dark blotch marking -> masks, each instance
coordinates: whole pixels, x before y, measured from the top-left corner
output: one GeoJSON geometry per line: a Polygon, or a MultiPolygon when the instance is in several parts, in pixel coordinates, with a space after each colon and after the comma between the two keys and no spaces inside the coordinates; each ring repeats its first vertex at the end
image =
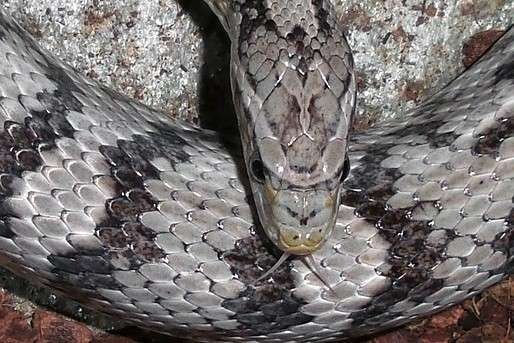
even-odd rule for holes
{"type": "Polygon", "coordinates": [[[58,270],[74,274],[79,274],[88,272],[102,274],[108,274],[112,271],[109,264],[103,257],[99,256],[78,255],[73,257],[61,256],[56,256],[54,255],[49,257],[49,260],[58,270]]]}
{"type": "Polygon", "coordinates": [[[224,255],[224,260],[231,266],[232,272],[238,275],[241,281],[250,286],[240,293],[238,298],[223,301],[222,306],[227,309],[236,312],[235,318],[241,323],[240,329],[243,336],[252,335],[258,335],[282,331],[291,326],[298,325],[312,321],[313,317],[298,312],[299,308],[306,303],[292,296],[291,291],[295,286],[289,270],[289,266],[286,262],[272,275],[273,281],[256,283],[256,280],[267,270],[273,266],[277,259],[271,255],[264,245],[262,236],[257,237],[253,236],[237,242],[236,248],[224,255]]]}
{"type": "Polygon", "coordinates": [[[190,156],[182,149],[188,144],[168,127],[162,126],[157,128],[159,134],[149,133],[149,136],[134,135],[132,141],[118,140],[118,147],[103,146],[99,149],[102,154],[111,165],[111,173],[115,180],[118,195],[107,202],[106,207],[109,218],[97,225],[97,236],[107,248],[108,258],[115,267],[125,269],[136,269],[144,263],[162,261],[167,254],[154,242],[157,233],[139,221],[139,216],[143,213],[156,210],[158,202],[145,188],[145,180],[159,178],[159,172],[149,161],[160,157],[165,158],[172,163],[186,163],[190,156]]]}
{"type": "Polygon", "coordinates": [[[0,220],[0,237],[5,237],[3,238],[11,239],[15,237],[16,235],[9,227],[9,217],[5,217],[1,219],[0,220]]]}
{"type": "MultiPolygon", "coordinates": [[[[163,258],[165,254],[154,242],[155,232],[137,221],[137,214],[154,209],[157,202],[144,190],[144,179],[157,176],[157,172],[147,161],[160,155],[173,161],[185,161],[188,157],[182,149],[187,144],[168,127],[156,127],[158,134],[149,133],[150,137],[135,136],[133,142],[120,141],[117,148],[103,147],[102,152],[112,165],[112,174],[117,183],[116,190],[120,194],[106,204],[110,218],[97,226],[98,237],[105,246],[92,250],[82,249],[75,253],[64,255],[50,255],[49,260],[56,268],[51,272],[57,275],[58,282],[52,283],[51,287],[63,289],[74,298],[81,297],[88,292],[83,289],[76,294],[70,294],[70,290],[76,291],[78,287],[94,289],[104,286],[111,289],[123,287],[110,277],[112,270],[124,267],[135,268],[145,261],[154,261],[163,258]]],[[[83,93],[70,76],[63,70],[55,59],[47,56],[24,30],[4,16],[0,16],[0,30],[4,38],[7,32],[19,35],[22,39],[22,47],[39,53],[44,62],[39,65],[46,76],[56,84],[56,90],[52,92],[44,91],[36,95],[43,107],[43,111],[31,111],[23,122],[5,121],[0,137],[0,202],[15,194],[18,178],[27,170],[38,171],[42,164],[40,152],[55,149],[57,140],[64,137],[73,138],[75,131],[66,118],[70,111],[82,112],[82,104],[74,95],[83,93]]],[[[9,219],[12,215],[0,204],[0,235],[7,238],[13,238],[15,234],[10,228],[9,219]]],[[[116,93],[103,89],[115,99],[124,99],[116,93]]]]}
{"type": "MultiPolygon", "coordinates": [[[[359,161],[359,166],[353,170],[352,174],[344,184],[345,191],[342,197],[342,203],[356,208],[356,214],[365,218],[378,229],[381,236],[391,244],[387,261],[391,268],[382,273],[393,281],[392,286],[383,293],[373,298],[370,304],[351,314],[355,326],[362,324],[367,327],[392,319],[399,314],[387,314],[389,307],[400,301],[407,299],[420,304],[427,296],[443,288],[443,280],[432,278],[432,269],[446,258],[445,251],[448,242],[456,238],[456,231],[446,230],[440,242],[431,246],[426,239],[432,228],[428,221],[412,220],[410,213],[416,210],[423,212],[424,208],[438,209],[437,204],[430,202],[419,202],[411,208],[395,210],[386,208],[385,203],[395,193],[393,182],[403,175],[397,169],[383,169],[379,163],[389,156],[387,152],[394,144],[374,144],[362,148],[364,157],[359,161]]],[[[424,138],[423,142],[411,143],[411,147],[426,142],[433,148],[450,146],[459,135],[452,133],[436,134],[437,129],[442,125],[441,120],[452,113],[440,113],[434,114],[436,109],[444,103],[450,101],[469,101],[459,99],[467,93],[465,89],[455,93],[444,91],[441,95],[427,103],[419,111],[417,123],[397,128],[388,134],[396,139],[422,133],[424,138]]],[[[514,122],[509,118],[485,131],[472,149],[475,154],[495,157],[503,140],[514,135],[514,122]]],[[[512,272],[514,265],[513,259],[514,249],[514,209],[506,220],[509,229],[497,237],[493,244],[494,251],[499,251],[507,256],[508,262],[498,270],[491,271],[491,275],[512,272]]],[[[514,64],[510,62],[498,68],[496,80],[484,80],[482,87],[491,87],[501,79],[512,78],[514,64]]],[[[496,49],[503,49],[501,45],[496,49]]]]}
{"type": "MultiPolygon", "coordinates": [[[[363,156],[349,178],[344,183],[344,190],[341,200],[343,204],[356,208],[356,214],[364,218],[377,228],[381,237],[391,244],[387,261],[391,267],[382,274],[394,281],[389,289],[373,298],[369,304],[351,314],[355,326],[361,325],[368,327],[393,318],[399,315],[386,312],[394,304],[407,299],[419,304],[429,295],[441,289],[445,281],[432,278],[432,269],[446,259],[445,250],[448,242],[456,238],[456,232],[447,229],[440,242],[431,245],[426,239],[432,230],[430,222],[422,220],[412,220],[411,213],[418,210],[422,212],[427,208],[438,211],[437,204],[430,202],[419,202],[409,209],[388,209],[385,202],[395,193],[393,182],[403,175],[396,169],[385,169],[380,166],[381,161],[390,156],[387,152],[393,145],[374,143],[362,148],[363,156]]],[[[418,132],[426,134],[432,147],[447,146],[453,142],[454,136],[446,134],[443,137],[432,135],[440,124],[431,121],[399,129],[389,134],[400,138],[418,132]]],[[[497,237],[493,246],[494,250],[503,252],[512,261],[514,249],[513,211],[507,221],[510,229],[497,237]]],[[[493,135],[496,142],[513,135],[511,122],[507,121],[490,132],[484,133],[483,143],[493,135]]],[[[513,262],[509,262],[497,271],[491,273],[495,274],[512,272],[513,262]]],[[[493,144],[494,149],[486,151],[486,144],[474,148],[481,148],[480,153],[493,153],[497,147],[493,144]]]]}
{"type": "MultiPolygon", "coordinates": [[[[23,122],[17,122],[6,120],[3,125],[3,130],[0,134],[0,201],[14,194],[12,186],[15,179],[21,177],[22,171],[37,171],[43,163],[39,152],[54,148],[56,140],[63,137],[73,138],[73,129],[66,119],[66,113],[71,110],[81,112],[82,104],[75,98],[72,92],[82,93],[72,80],[59,66],[55,60],[46,57],[34,41],[28,36],[24,30],[4,16],[0,14],[0,32],[3,32],[5,37],[6,32],[13,32],[22,37],[27,49],[31,49],[40,53],[45,63],[40,65],[46,76],[56,84],[57,88],[52,94],[46,91],[37,94],[37,98],[46,109],[42,111],[30,111],[30,116],[25,117],[23,122]]],[[[10,215],[4,209],[0,206],[0,215],[10,215]]]]}
{"type": "Polygon", "coordinates": [[[303,43],[304,37],[305,39],[306,34],[305,30],[299,25],[295,25],[292,31],[287,34],[286,38],[289,42],[296,43],[303,43]]]}
{"type": "MultiPolygon", "coordinates": [[[[46,109],[42,111],[33,111],[20,123],[8,120],[4,122],[3,130],[0,134],[0,201],[14,194],[10,186],[16,177],[21,177],[21,173],[26,170],[37,171],[43,163],[39,151],[55,148],[55,140],[64,137],[72,138],[74,130],[66,119],[66,113],[71,110],[81,112],[82,105],[71,92],[82,93],[72,80],[52,58],[47,58],[36,43],[23,29],[0,13],[0,39],[5,39],[7,32],[12,32],[22,37],[26,48],[39,52],[45,63],[40,65],[46,76],[56,84],[57,88],[52,94],[46,91],[37,94],[37,98],[46,109]]],[[[0,205],[0,213],[6,211],[0,205]]]]}
{"type": "MultiPolygon", "coordinates": [[[[100,297],[96,292],[97,288],[114,289],[119,289],[123,287],[109,274],[100,274],[89,272],[81,272],[79,273],[75,270],[56,269],[53,273],[55,273],[60,281],[59,283],[53,282],[47,285],[51,288],[57,289],[71,298],[75,299],[80,296],[81,303],[87,304],[89,295],[92,299],[100,297]],[[82,286],[81,294],[79,295],[74,291],[75,287],[71,287],[69,286],[78,285],[82,286]]],[[[64,259],[60,259],[57,263],[60,267],[66,267],[64,259]]],[[[69,262],[73,262],[72,258],[69,262]]],[[[67,267],[70,267],[68,263],[67,267]]]]}
{"type": "MultiPolygon", "coordinates": [[[[274,32],[278,37],[282,36],[279,32],[275,22],[266,17],[266,12],[267,10],[262,0],[249,0],[238,4],[239,8],[238,10],[242,17],[241,24],[239,28],[239,48],[238,52],[241,60],[245,60],[249,58],[248,53],[241,48],[245,45],[241,44],[245,42],[249,43],[255,41],[255,30],[259,27],[266,27],[270,32],[274,32]]],[[[251,88],[255,90],[258,83],[251,74],[247,73],[247,80],[251,88]]],[[[245,113],[250,122],[252,121],[250,113],[245,113]]],[[[235,104],[237,108],[239,104],[235,104]]]]}
{"type": "Polygon", "coordinates": [[[495,73],[495,83],[498,83],[504,80],[514,80],[514,61],[510,61],[500,66],[495,73]]]}
{"type": "MultiPolygon", "coordinates": [[[[495,126],[484,132],[479,133],[480,137],[472,149],[475,154],[488,155],[495,159],[496,157],[500,146],[503,140],[514,135],[514,117],[510,117],[503,122],[497,122],[495,126]]],[[[504,56],[505,63],[497,67],[496,71],[494,73],[494,80],[485,83],[487,87],[491,87],[503,81],[514,81],[514,53],[510,53],[511,58],[510,59],[504,56]]],[[[490,57],[493,53],[497,54],[501,53],[504,55],[507,53],[503,51],[507,45],[509,41],[506,37],[514,35],[512,27],[493,47],[489,53],[483,59],[490,57]]]]}
{"type": "Polygon", "coordinates": [[[438,128],[445,124],[440,120],[444,118],[429,118],[431,115],[430,110],[431,108],[439,105],[428,103],[422,108],[426,109],[419,112],[424,113],[429,112],[429,115],[425,114],[427,120],[421,123],[413,124],[409,124],[404,127],[400,127],[394,132],[394,136],[401,138],[413,135],[423,135],[426,139],[432,149],[448,146],[456,140],[460,136],[452,132],[444,133],[443,134],[437,133],[438,128]]]}
{"type": "Polygon", "coordinates": [[[365,203],[366,200],[380,201],[382,204],[394,194],[392,185],[399,176],[399,171],[395,169],[386,169],[381,167],[380,163],[390,155],[387,152],[394,144],[380,145],[377,144],[368,146],[365,154],[359,162],[360,165],[352,172],[351,176],[345,180],[345,189],[355,190],[347,195],[343,192],[343,202],[346,196],[351,196],[356,199],[347,199],[351,201],[359,199],[359,203],[354,203],[356,208],[363,206],[372,206],[374,205],[365,203]],[[366,194],[359,192],[359,190],[366,190],[366,194]]]}
{"type": "MultiPolygon", "coordinates": [[[[269,20],[266,16],[266,9],[262,0],[249,0],[239,4],[240,8],[239,11],[242,16],[241,24],[240,28],[239,45],[241,47],[243,42],[252,40],[252,33],[254,32],[255,28],[263,26],[272,30],[279,36],[276,25],[269,20]]],[[[239,54],[243,53],[241,50],[239,54]]]]}
{"type": "Polygon", "coordinates": [[[473,152],[478,155],[487,155],[493,158],[497,157],[501,143],[507,138],[514,136],[514,112],[513,115],[504,121],[498,122],[496,126],[485,132],[480,132],[481,136],[475,144],[472,149],[473,152]]]}
{"type": "Polygon", "coordinates": [[[275,21],[271,20],[267,20],[265,23],[265,27],[267,31],[272,32],[277,32],[278,28],[275,21]]]}
{"type": "MultiPolygon", "coordinates": [[[[24,122],[5,121],[0,136],[0,201],[14,195],[18,180],[23,171],[38,171],[43,163],[39,152],[55,149],[57,140],[64,137],[73,138],[75,131],[66,118],[69,111],[82,112],[82,105],[73,93],[83,94],[73,81],[53,58],[47,56],[24,30],[4,17],[0,16],[0,32],[14,32],[21,37],[26,48],[38,52],[40,57],[44,59],[44,63],[39,65],[46,76],[56,84],[57,89],[51,93],[45,90],[37,94],[37,98],[45,109],[41,111],[30,110],[30,116],[25,117],[24,122]]],[[[122,287],[108,275],[112,269],[102,248],[88,251],[82,250],[76,253],[63,256],[52,255],[47,258],[56,267],[52,272],[58,277],[59,283],[52,283],[52,287],[60,289],[74,298],[80,296],[70,291],[70,287],[80,286],[92,289],[104,286],[109,287],[122,287]]],[[[13,215],[0,205],[0,214],[4,220],[5,227],[0,233],[3,237],[10,238],[14,237],[14,233],[9,229],[9,217],[13,215]]]]}
{"type": "Polygon", "coordinates": [[[494,241],[492,245],[495,251],[499,251],[503,253],[507,256],[507,263],[498,270],[493,271],[493,274],[501,273],[510,274],[514,273],[514,196],[513,199],[513,207],[510,212],[508,217],[504,220],[507,226],[507,230],[503,233],[498,234],[494,241]]]}
{"type": "Polygon", "coordinates": [[[315,18],[317,19],[319,27],[321,28],[321,30],[327,34],[327,36],[331,35],[332,31],[332,28],[328,21],[329,16],[329,12],[325,9],[323,2],[323,0],[312,0],[312,4],[315,9],[315,18]]]}
{"type": "Polygon", "coordinates": [[[390,269],[382,273],[393,281],[392,286],[383,293],[378,295],[367,305],[351,314],[355,326],[362,325],[373,325],[387,319],[392,319],[398,314],[390,314],[386,313],[389,307],[398,302],[408,298],[415,302],[422,302],[424,297],[442,288],[442,282],[432,279],[430,270],[444,258],[444,246],[432,247],[427,244],[426,239],[431,229],[428,221],[415,221],[410,218],[410,212],[418,206],[433,205],[419,202],[414,208],[396,210],[386,208],[386,201],[394,194],[393,184],[402,174],[396,169],[386,169],[380,166],[380,162],[390,155],[386,152],[393,146],[389,144],[381,145],[376,143],[366,147],[363,158],[359,162],[359,166],[354,169],[349,177],[343,184],[344,189],[341,200],[342,204],[355,207],[357,215],[364,218],[378,229],[381,237],[388,241],[391,245],[387,259],[390,269]]]}

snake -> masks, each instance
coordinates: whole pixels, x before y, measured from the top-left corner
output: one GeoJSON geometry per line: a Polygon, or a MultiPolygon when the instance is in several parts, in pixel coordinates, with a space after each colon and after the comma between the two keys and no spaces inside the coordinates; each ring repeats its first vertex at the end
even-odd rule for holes
{"type": "Polygon", "coordinates": [[[51,289],[83,305],[133,325],[174,336],[209,342],[313,342],[341,340],[368,335],[435,313],[475,295],[512,273],[514,246],[514,29],[509,29],[482,58],[436,94],[401,118],[384,120],[362,132],[351,132],[356,100],[356,84],[352,56],[329,0],[205,0],[220,20],[231,41],[231,75],[233,95],[242,142],[230,145],[221,133],[201,128],[150,108],[85,77],[41,47],[12,18],[0,12],[0,265],[21,277],[51,289]]]}

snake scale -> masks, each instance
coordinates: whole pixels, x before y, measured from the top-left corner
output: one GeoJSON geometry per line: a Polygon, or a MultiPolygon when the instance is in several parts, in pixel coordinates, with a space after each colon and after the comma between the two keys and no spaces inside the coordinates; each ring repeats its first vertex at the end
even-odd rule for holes
{"type": "Polygon", "coordinates": [[[122,96],[82,76],[38,46],[32,38],[8,16],[0,16],[0,264],[20,276],[49,287],[89,307],[145,328],[202,341],[330,341],[370,334],[446,308],[486,289],[511,273],[514,248],[514,30],[509,30],[477,63],[405,118],[381,122],[363,133],[348,134],[355,98],[351,57],[328,0],[238,0],[231,2],[214,0],[209,3],[228,31],[233,43],[233,88],[241,115],[243,152],[228,149],[219,134],[176,120],[122,96]],[[280,204],[303,205],[283,211],[280,204]],[[312,228],[322,229],[318,238],[312,228]],[[287,259],[277,262],[284,251],[287,259]]]}

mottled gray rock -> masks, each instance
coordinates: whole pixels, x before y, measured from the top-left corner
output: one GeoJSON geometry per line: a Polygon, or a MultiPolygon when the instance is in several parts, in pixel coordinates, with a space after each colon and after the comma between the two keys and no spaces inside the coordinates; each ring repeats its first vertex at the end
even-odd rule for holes
{"type": "MultiPolygon", "coordinates": [[[[215,80],[213,84],[226,83],[228,56],[226,42],[216,19],[200,1],[156,0],[141,1],[135,0],[120,1],[110,0],[99,2],[88,0],[3,0],[3,9],[12,14],[47,48],[82,72],[150,105],[162,108],[174,116],[191,119],[198,115],[199,97],[210,98],[209,93],[200,83],[213,78],[225,80],[215,80]]],[[[417,1],[335,0],[335,4],[353,50],[359,77],[359,112],[372,120],[400,115],[420,101],[440,89],[463,70],[463,47],[474,34],[493,29],[502,30],[513,24],[514,1],[506,0],[459,0],[449,3],[443,0],[417,1]]]]}

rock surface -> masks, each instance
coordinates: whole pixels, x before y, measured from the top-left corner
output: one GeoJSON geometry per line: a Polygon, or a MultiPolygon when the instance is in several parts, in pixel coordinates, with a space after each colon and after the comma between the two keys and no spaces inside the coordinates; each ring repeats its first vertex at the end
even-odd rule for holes
{"type": "MultiPolygon", "coordinates": [[[[202,1],[174,0],[129,0],[121,2],[114,0],[4,0],[0,7],[12,14],[47,48],[82,72],[150,105],[165,109],[172,115],[193,120],[198,114],[202,102],[213,97],[205,86],[224,82],[225,98],[231,98],[228,89],[228,42],[216,19],[202,1]]],[[[488,46],[495,36],[484,32],[503,31],[513,23],[514,2],[510,0],[431,0],[427,1],[411,0],[338,0],[334,2],[354,53],[359,79],[359,112],[363,118],[377,119],[401,115],[424,99],[437,91],[462,71],[476,55],[466,45],[488,46]]]]}

